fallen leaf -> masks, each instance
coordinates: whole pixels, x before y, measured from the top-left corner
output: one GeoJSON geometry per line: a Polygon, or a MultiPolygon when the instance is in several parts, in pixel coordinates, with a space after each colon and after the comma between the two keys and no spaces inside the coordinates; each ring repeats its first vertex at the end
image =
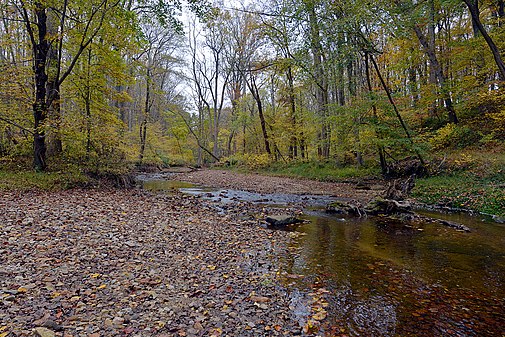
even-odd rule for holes
{"type": "Polygon", "coordinates": [[[327,315],[327,313],[325,310],[321,310],[319,311],[311,317],[314,319],[318,321],[325,319],[327,315]]]}

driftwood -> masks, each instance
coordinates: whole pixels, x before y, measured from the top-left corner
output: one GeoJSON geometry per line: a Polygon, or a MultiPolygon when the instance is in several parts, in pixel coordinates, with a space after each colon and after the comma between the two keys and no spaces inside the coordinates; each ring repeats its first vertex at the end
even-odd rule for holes
{"type": "Polygon", "coordinates": [[[423,177],[427,175],[428,171],[425,165],[420,162],[417,157],[410,157],[391,163],[387,166],[386,178],[393,178],[393,179],[410,177],[414,175],[418,177],[423,177]]]}
{"type": "Polygon", "coordinates": [[[354,201],[348,202],[340,201],[329,204],[326,209],[326,213],[341,214],[360,217],[369,216],[379,217],[381,219],[381,223],[385,224],[389,221],[402,222],[428,222],[440,224],[461,231],[470,232],[470,228],[457,222],[434,218],[421,215],[413,211],[410,203],[406,201],[401,201],[390,199],[379,198],[373,200],[363,207],[358,203],[354,201]]]}
{"type": "Polygon", "coordinates": [[[415,181],[416,175],[414,174],[406,178],[401,178],[395,179],[389,182],[387,187],[384,193],[384,199],[399,200],[405,200],[409,195],[415,185],[415,181]]]}

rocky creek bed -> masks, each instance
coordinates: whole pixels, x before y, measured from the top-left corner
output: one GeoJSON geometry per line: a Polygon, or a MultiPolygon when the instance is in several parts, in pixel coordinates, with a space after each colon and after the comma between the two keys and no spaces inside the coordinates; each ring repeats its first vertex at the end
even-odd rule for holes
{"type": "Polygon", "coordinates": [[[386,221],[380,217],[360,218],[326,214],[320,203],[333,198],[365,204],[381,192],[380,186],[373,182],[362,184],[328,183],[218,171],[203,170],[147,175],[145,181],[156,180],[153,190],[72,190],[60,192],[2,192],[0,203],[0,337],[27,336],[51,337],[150,336],[369,336],[481,336],[503,336],[505,323],[503,286],[505,279],[504,228],[475,218],[436,214],[472,227],[471,234],[433,223],[408,224],[386,221]],[[281,214],[301,217],[305,222],[288,230],[273,230],[263,224],[267,217],[281,214]],[[207,190],[200,186],[194,190],[194,183],[212,187],[207,190]]]}
{"type": "Polygon", "coordinates": [[[95,190],[71,190],[60,192],[3,192],[0,201],[0,336],[90,336],[267,336],[300,334],[302,328],[292,316],[287,292],[276,280],[278,272],[274,260],[285,249],[290,233],[260,228],[241,203],[218,208],[211,202],[178,193],[172,195],[154,194],[145,191],[95,190]]]}

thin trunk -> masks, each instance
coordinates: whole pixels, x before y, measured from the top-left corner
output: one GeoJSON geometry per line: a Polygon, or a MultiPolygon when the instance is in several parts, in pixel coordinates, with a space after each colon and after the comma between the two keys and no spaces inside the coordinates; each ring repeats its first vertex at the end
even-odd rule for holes
{"type": "Polygon", "coordinates": [[[214,90],[213,114],[214,118],[213,138],[214,143],[213,146],[213,154],[217,157],[219,157],[218,148],[219,125],[220,113],[218,109],[218,85],[219,75],[218,77],[219,72],[220,62],[219,57],[216,57],[215,66],[214,90]]]}
{"type": "Polygon", "coordinates": [[[228,156],[231,156],[232,154],[232,147],[233,139],[235,135],[235,131],[231,131],[229,137],[228,136],[227,147],[227,152],[228,156]]]}
{"type": "MultiPolygon", "coordinates": [[[[383,78],[376,62],[374,58],[370,54],[370,59],[375,69],[381,83],[385,91],[399,121],[408,139],[413,147],[415,145],[408,129],[393,99],[390,91],[386,83],[383,78]]],[[[414,148],[414,150],[422,165],[426,165],[421,155],[418,150],[414,148]]]]}
{"type": "Polygon", "coordinates": [[[144,157],[146,142],[147,124],[147,120],[150,114],[150,107],[151,75],[150,68],[148,65],[147,69],[146,84],[146,93],[143,119],[140,126],[140,146],[139,161],[139,165],[141,165],[144,157]]]}
{"type": "Polygon", "coordinates": [[[330,144],[329,140],[330,136],[327,120],[328,110],[328,89],[323,66],[323,55],[320,37],[319,24],[318,26],[317,17],[313,3],[307,2],[306,4],[309,16],[309,21],[311,33],[311,46],[312,50],[315,75],[315,84],[317,107],[318,112],[321,119],[321,128],[318,134],[318,138],[319,142],[318,147],[318,154],[320,158],[328,159],[330,152],[330,144]]]}
{"type": "MultiPolygon", "coordinates": [[[[357,165],[362,167],[364,164],[363,157],[360,148],[361,148],[360,141],[360,130],[359,128],[361,123],[361,119],[359,113],[354,119],[354,131],[355,149],[357,165]]],[[[348,88],[349,94],[349,103],[352,104],[352,100],[355,98],[357,90],[356,85],[356,79],[354,65],[353,60],[349,60],[347,63],[348,88]]]]}
{"type": "Polygon", "coordinates": [[[91,89],[90,85],[91,69],[91,59],[92,53],[91,49],[88,50],[87,67],[86,90],[85,104],[86,116],[86,160],[89,160],[91,148],[91,121],[92,123],[91,116],[91,89]]]}
{"type": "Polygon", "coordinates": [[[260,117],[260,123],[266,152],[271,156],[272,152],[270,148],[270,145],[266,128],[266,120],[265,122],[263,107],[260,95],[259,90],[255,81],[254,77],[251,77],[250,83],[248,83],[249,87],[254,98],[257,104],[259,119],[260,117]]]}
{"type": "Polygon", "coordinates": [[[297,136],[296,138],[297,131],[296,110],[295,97],[294,86],[294,82],[292,70],[292,66],[289,66],[286,74],[288,82],[289,98],[288,96],[289,102],[290,114],[293,131],[292,131],[290,139],[289,152],[289,157],[294,160],[298,154],[297,147],[298,149],[297,142],[297,136]]]}
{"type": "MultiPolygon", "coordinates": [[[[369,94],[371,95],[373,94],[373,90],[371,82],[370,73],[369,61],[369,57],[368,53],[365,53],[365,68],[366,80],[369,94]]],[[[388,170],[387,163],[384,153],[384,149],[382,145],[378,145],[378,150],[381,169],[383,175],[387,174],[388,170]]],[[[378,121],[377,108],[374,101],[372,104],[373,117],[378,121]]],[[[382,140],[382,135],[380,131],[376,131],[378,136],[379,140],[382,140]]]]}
{"type": "Polygon", "coordinates": [[[430,69],[433,69],[437,78],[438,82],[448,115],[449,122],[454,123],[458,123],[458,119],[452,103],[449,90],[445,76],[443,73],[442,69],[435,52],[435,48],[426,38],[419,27],[420,26],[414,25],[414,30],[430,61],[430,69]]]}
{"type": "Polygon", "coordinates": [[[490,49],[493,55],[495,62],[497,66],[500,80],[505,81],[505,65],[502,59],[498,48],[490,36],[487,32],[480,20],[480,14],[478,6],[478,1],[463,0],[467,6],[470,12],[472,19],[472,23],[473,21],[484,38],[490,49]]]}
{"type": "MultiPolygon", "coordinates": [[[[204,123],[203,122],[204,118],[203,113],[203,108],[201,104],[199,104],[198,113],[198,132],[199,134],[197,138],[197,142],[199,143],[203,136],[203,127],[204,123]]],[[[198,150],[198,157],[197,162],[199,166],[203,166],[203,156],[202,149],[199,145],[198,150]]]]}
{"type": "Polygon", "coordinates": [[[46,86],[46,100],[48,103],[48,118],[51,122],[51,128],[48,134],[48,155],[58,155],[62,153],[61,126],[60,86],[58,79],[58,70],[60,66],[59,45],[58,40],[54,38],[58,35],[58,26],[56,13],[52,10],[48,10],[47,33],[53,40],[48,51],[47,66],[48,80],[46,86]]]}
{"type": "Polygon", "coordinates": [[[246,151],[246,125],[244,121],[242,128],[243,133],[242,148],[242,154],[245,155],[246,151]]]}

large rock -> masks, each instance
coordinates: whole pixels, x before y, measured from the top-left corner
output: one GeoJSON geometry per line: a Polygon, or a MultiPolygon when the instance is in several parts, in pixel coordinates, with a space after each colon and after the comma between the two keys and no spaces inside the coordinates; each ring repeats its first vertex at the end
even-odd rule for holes
{"type": "Polygon", "coordinates": [[[332,214],[340,214],[358,216],[362,216],[366,215],[364,210],[362,206],[359,202],[353,200],[348,202],[342,201],[336,201],[331,203],[326,206],[326,212],[332,214]]]}
{"type": "Polygon", "coordinates": [[[55,333],[47,328],[43,327],[38,327],[33,330],[33,332],[35,337],[55,337],[55,333]]]}
{"type": "Polygon", "coordinates": [[[387,215],[403,213],[412,213],[411,208],[412,208],[410,203],[405,201],[400,201],[389,199],[384,199],[379,197],[369,202],[365,207],[365,212],[369,215],[387,215]]]}

